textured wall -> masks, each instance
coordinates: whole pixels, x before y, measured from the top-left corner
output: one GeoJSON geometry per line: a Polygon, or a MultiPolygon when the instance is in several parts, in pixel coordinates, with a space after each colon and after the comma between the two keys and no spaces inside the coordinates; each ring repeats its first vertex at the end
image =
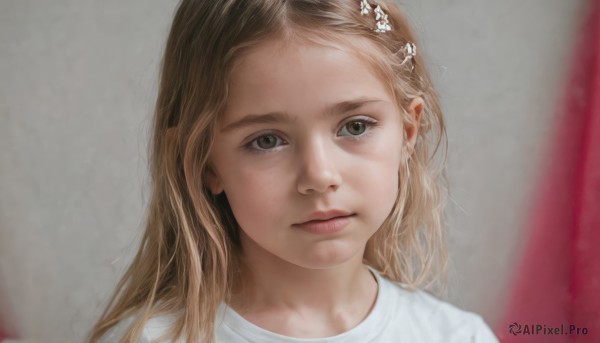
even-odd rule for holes
{"type": "MultiPolygon", "coordinates": [[[[25,336],[45,342],[81,342],[136,248],[141,233],[147,196],[146,145],[161,52],[176,1],[57,0],[50,2],[26,0],[0,0],[0,309],[25,336]]],[[[404,7],[414,25],[441,96],[446,115],[450,144],[449,174],[452,190],[449,234],[452,262],[449,300],[462,307],[482,313],[491,325],[498,320],[512,268],[519,258],[529,198],[553,115],[582,1],[546,0],[508,1],[443,0],[403,0],[404,7]]]]}

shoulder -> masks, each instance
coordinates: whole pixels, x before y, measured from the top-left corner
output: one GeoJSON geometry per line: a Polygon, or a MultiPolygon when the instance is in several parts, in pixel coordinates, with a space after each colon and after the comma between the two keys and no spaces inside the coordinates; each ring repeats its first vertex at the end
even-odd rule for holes
{"type": "MultiPolygon", "coordinates": [[[[145,323],[144,327],[136,343],[163,343],[157,340],[168,331],[168,329],[174,320],[174,316],[164,315],[153,317],[145,323]]],[[[136,319],[133,315],[122,320],[108,331],[107,333],[103,335],[97,343],[114,343],[119,342],[136,319]]]]}
{"type": "Polygon", "coordinates": [[[461,309],[453,304],[442,300],[422,290],[410,291],[403,284],[383,279],[394,303],[393,316],[397,320],[405,321],[410,329],[421,341],[469,342],[486,342],[495,343],[499,341],[484,320],[479,314],[461,309]]]}

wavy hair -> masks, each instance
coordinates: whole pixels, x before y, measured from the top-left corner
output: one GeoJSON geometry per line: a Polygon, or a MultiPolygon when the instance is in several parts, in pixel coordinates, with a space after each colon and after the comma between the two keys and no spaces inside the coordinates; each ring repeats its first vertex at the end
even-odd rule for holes
{"type": "Polygon", "coordinates": [[[277,38],[286,39],[302,38],[323,44],[336,42],[349,47],[362,56],[389,87],[402,113],[404,123],[414,123],[406,109],[412,98],[421,97],[424,101],[416,143],[412,149],[404,146],[397,199],[389,216],[367,243],[363,261],[390,279],[404,284],[410,289],[424,289],[438,294],[445,290],[447,254],[444,233],[445,222],[444,209],[447,191],[445,170],[447,150],[445,127],[438,97],[433,87],[421,53],[410,63],[402,64],[403,56],[399,50],[408,42],[417,41],[398,5],[392,2],[370,1],[381,6],[388,15],[392,32],[374,33],[375,20],[372,15],[361,16],[359,0],[182,0],[176,10],[162,60],[149,155],[152,192],[145,231],[136,255],[117,285],[104,311],[87,338],[89,343],[94,343],[122,319],[137,314],[120,342],[135,342],[149,319],[161,314],[178,314],[164,338],[175,340],[214,342],[215,321],[219,305],[228,300],[238,281],[237,274],[240,266],[239,227],[224,195],[214,196],[208,188],[206,175],[212,170],[209,160],[215,130],[227,100],[229,75],[233,65],[244,53],[267,39],[277,38]],[[441,145],[442,158],[435,158],[441,145]]]}

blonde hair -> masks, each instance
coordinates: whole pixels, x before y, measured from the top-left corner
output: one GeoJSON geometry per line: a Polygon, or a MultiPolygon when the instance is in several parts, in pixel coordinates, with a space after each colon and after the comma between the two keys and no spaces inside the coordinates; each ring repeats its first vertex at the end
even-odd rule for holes
{"type": "Polygon", "coordinates": [[[390,279],[403,283],[411,290],[419,288],[438,293],[446,287],[446,251],[444,235],[444,208],[447,182],[445,172],[447,142],[443,118],[437,94],[434,90],[420,52],[411,63],[401,64],[404,56],[398,52],[406,42],[417,42],[397,4],[377,2],[388,15],[393,31],[385,33],[374,33],[375,19],[370,15],[360,16],[359,1],[351,0],[182,0],[176,11],[162,62],[150,152],[150,166],[152,193],[146,227],[138,252],[117,286],[102,316],[92,329],[87,342],[94,343],[118,322],[134,314],[138,314],[120,342],[135,342],[148,319],[158,315],[178,313],[177,319],[164,336],[174,340],[214,342],[214,324],[219,305],[230,298],[239,268],[239,227],[224,195],[213,196],[207,186],[206,175],[212,169],[209,160],[215,129],[227,100],[229,74],[234,63],[244,52],[269,38],[295,36],[323,42],[342,41],[357,48],[357,52],[388,82],[406,123],[413,120],[405,110],[412,99],[420,96],[424,101],[417,139],[413,151],[403,150],[403,166],[399,173],[399,192],[392,211],[376,234],[368,241],[363,261],[390,279]],[[365,37],[371,48],[359,47],[355,37],[365,37]],[[433,158],[443,142],[442,160],[433,158]]]}

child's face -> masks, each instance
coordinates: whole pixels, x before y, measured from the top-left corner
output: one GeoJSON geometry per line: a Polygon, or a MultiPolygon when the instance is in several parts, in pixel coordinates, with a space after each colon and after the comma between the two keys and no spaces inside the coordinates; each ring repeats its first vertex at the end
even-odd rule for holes
{"type": "MultiPolygon", "coordinates": [[[[270,41],[253,50],[238,61],[231,77],[228,103],[221,126],[217,131],[211,157],[217,176],[209,176],[211,190],[216,193],[224,190],[236,219],[242,228],[241,239],[246,254],[259,254],[307,268],[327,268],[354,259],[361,260],[366,242],[377,230],[391,211],[397,195],[403,130],[401,115],[385,85],[373,73],[365,62],[351,53],[310,43],[291,43],[284,46],[279,41],[270,41]],[[337,209],[353,214],[344,229],[331,233],[316,233],[307,231],[293,225],[307,221],[314,212],[337,209]],[[369,100],[360,106],[352,106],[330,113],[329,109],[340,102],[369,100]],[[250,116],[276,112],[281,114],[259,117],[243,126],[226,127],[250,116]]],[[[416,131],[407,131],[409,138],[414,139],[416,131]]]]}

